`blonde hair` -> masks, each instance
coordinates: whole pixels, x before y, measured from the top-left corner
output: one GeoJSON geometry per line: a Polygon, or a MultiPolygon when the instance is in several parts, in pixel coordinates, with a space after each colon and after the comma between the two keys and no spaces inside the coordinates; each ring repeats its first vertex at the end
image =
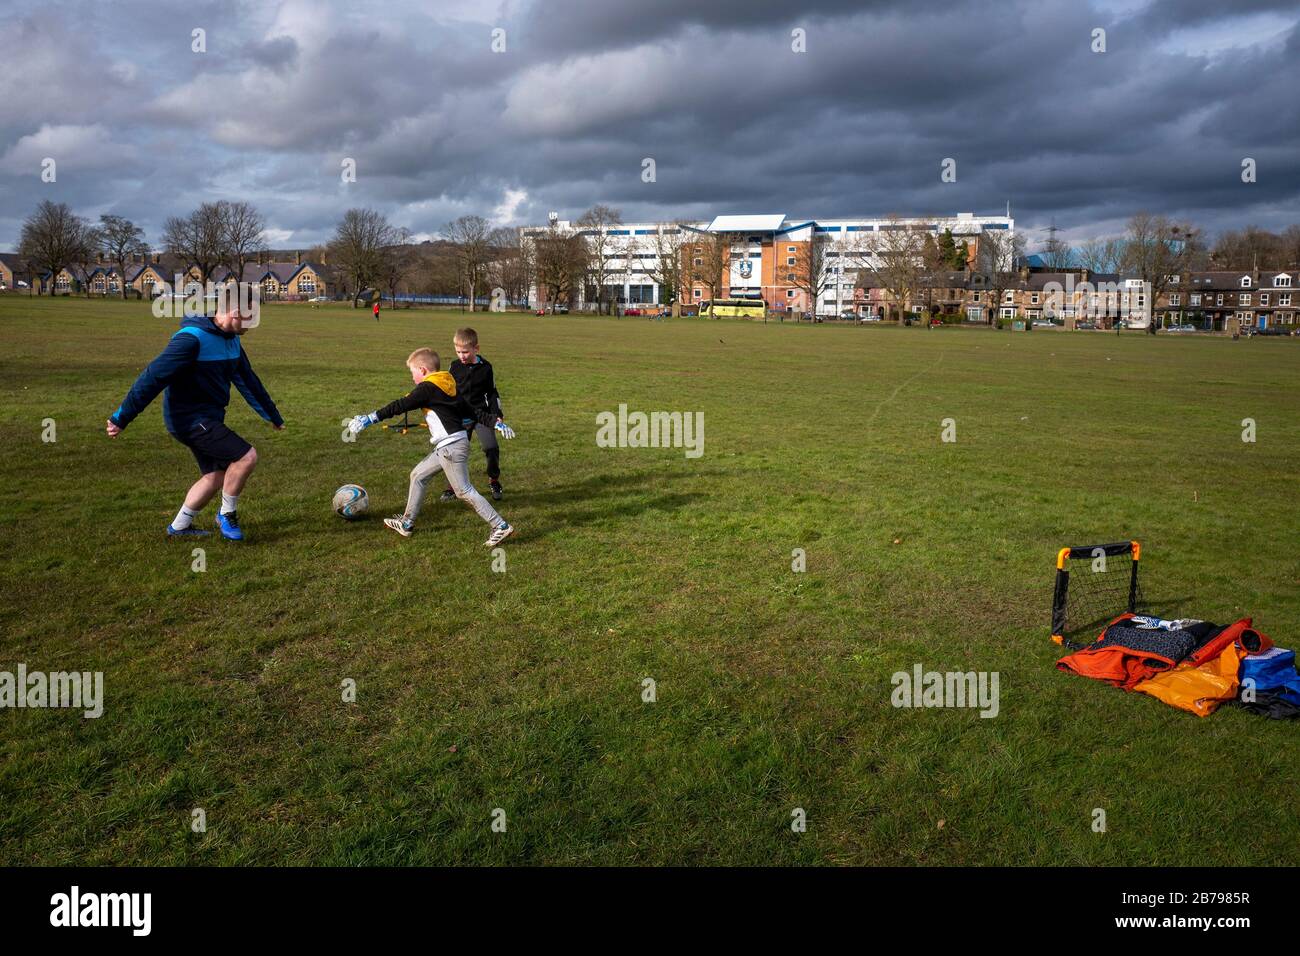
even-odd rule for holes
{"type": "Polygon", "coordinates": [[[478,343],[478,338],[476,330],[472,328],[467,327],[457,330],[454,336],[454,343],[460,345],[468,345],[477,347],[478,343]]]}
{"type": "Polygon", "coordinates": [[[423,367],[435,371],[440,370],[440,359],[438,353],[428,348],[419,348],[412,352],[406,361],[407,367],[423,367]]]}

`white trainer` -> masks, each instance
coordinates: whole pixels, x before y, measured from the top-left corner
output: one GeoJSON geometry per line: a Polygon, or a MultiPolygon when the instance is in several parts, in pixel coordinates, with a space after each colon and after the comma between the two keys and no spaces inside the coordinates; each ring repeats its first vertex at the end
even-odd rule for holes
{"type": "Polygon", "coordinates": [[[402,515],[394,515],[396,516],[384,519],[384,524],[405,537],[409,537],[413,534],[411,523],[402,515]]]}
{"type": "Polygon", "coordinates": [[[515,528],[507,523],[504,523],[494,531],[485,543],[486,547],[493,547],[515,532],[515,528]]]}

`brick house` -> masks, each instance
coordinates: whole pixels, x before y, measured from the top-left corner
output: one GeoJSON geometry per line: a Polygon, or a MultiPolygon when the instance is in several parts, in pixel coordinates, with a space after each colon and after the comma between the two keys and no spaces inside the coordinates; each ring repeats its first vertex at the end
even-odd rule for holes
{"type": "Polygon", "coordinates": [[[1234,320],[1240,326],[1258,328],[1278,326],[1292,328],[1300,323],[1300,272],[1273,270],[1214,271],[1186,273],[1173,278],[1157,306],[1157,318],[1163,324],[1190,324],[1200,329],[1225,331],[1234,320]]]}
{"type": "Polygon", "coordinates": [[[9,253],[0,253],[0,291],[16,290],[20,281],[30,283],[29,271],[25,262],[17,254],[9,253]]]}

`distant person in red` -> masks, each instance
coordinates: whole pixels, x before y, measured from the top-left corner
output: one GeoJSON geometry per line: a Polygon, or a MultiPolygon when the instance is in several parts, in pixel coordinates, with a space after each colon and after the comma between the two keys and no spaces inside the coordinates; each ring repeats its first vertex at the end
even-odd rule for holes
{"type": "Polygon", "coordinates": [[[379,321],[380,305],[378,300],[376,300],[373,307],[373,311],[374,317],[377,323],[379,321]]]}

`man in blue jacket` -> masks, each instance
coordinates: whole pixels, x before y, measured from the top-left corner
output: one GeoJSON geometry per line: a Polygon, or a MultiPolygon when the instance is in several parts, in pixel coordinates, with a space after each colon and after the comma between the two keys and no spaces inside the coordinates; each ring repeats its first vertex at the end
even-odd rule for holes
{"type": "Polygon", "coordinates": [[[162,353],[141,373],[116,412],[107,419],[107,435],[115,438],[165,389],[163,419],[169,433],[193,452],[202,476],[189,490],[180,511],[167,530],[168,536],[205,536],[211,533],[194,528],[191,522],[220,489],[222,502],[217,521],[222,535],[229,540],[244,540],[236,512],[239,496],[258,459],[256,449],[223,423],[233,383],[254,411],[278,430],[284,429],[283,419],[250,364],[239,337],[244,333],[243,318],[234,306],[213,316],[185,317],[162,353]]]}

